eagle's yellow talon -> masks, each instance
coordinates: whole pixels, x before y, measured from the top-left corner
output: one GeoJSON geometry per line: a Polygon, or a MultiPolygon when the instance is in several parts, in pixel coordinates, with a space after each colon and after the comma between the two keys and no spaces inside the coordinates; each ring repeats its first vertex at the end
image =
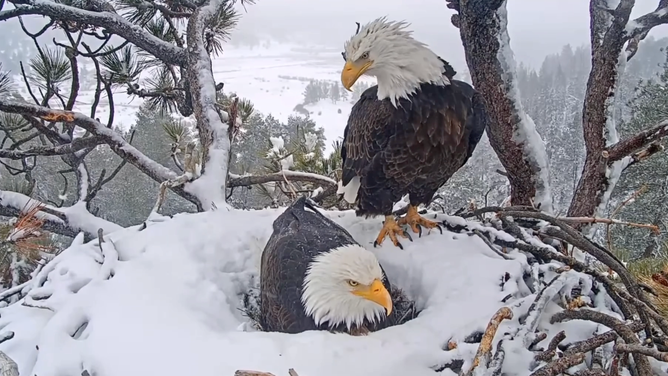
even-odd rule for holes
{"type": "Polygon", "coordinates": [[[385,238],[385,237],[389,237],[393,244],[399,248],[403,249],[403,247],[397,238],[397,235],[410,239],[410,235],[403,230],[397,223],[392,215],[386,217],[383,227],[380,232],[377,238],[374,242],[374,246],[381,245],[385,238]]]}
{"type": "Polygon", "coordinates": [[[436,222],[428,220],[419,215],[418,212],[417,207],[409,205],[408,210],[406,215],[398,220],[397,224],[401,226],[406,224],[410,226],[414,233],[422,233],[421,227],[424,227],[428,229],[438,228],[442,232],[440,225],[436,222]]]}

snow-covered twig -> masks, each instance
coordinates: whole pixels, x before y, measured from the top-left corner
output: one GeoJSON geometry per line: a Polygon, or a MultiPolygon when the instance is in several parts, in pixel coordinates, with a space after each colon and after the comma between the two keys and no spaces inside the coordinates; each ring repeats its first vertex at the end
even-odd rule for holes
{"type": "Polygon", "coordinates": [[[267,183],[270,182],[279,182],[285,180],[307,182],[318,184],[324,187],[336,186],[337,182],[329,177],[312,173],[288,170],[284,170],[279,172],[262,175],[238,175],[230,174],[228,180],[228,187],[232,187],[247,186],[267,183]]]}

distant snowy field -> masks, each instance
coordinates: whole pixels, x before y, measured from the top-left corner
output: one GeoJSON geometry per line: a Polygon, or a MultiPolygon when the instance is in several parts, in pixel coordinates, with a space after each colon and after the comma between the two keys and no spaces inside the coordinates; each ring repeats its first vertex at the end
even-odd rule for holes
{"type": "MultiPolygon", "coordinates": [[[[494,342],[513,328],[534,298],[521,277],[529,271],[525,255],[511,250],[504,259],[494,252],[478,237],[444,231],[442,235],[435,231],[405,243],[402,251],[389,243],[375,249],[370,245],[381,226],[381,220],[358,219],[352,211],[324,213],[350,231],[357,240],[377,255],[392,282],[416,301],[421,314],[407,323],[360,337],[317,331],[291,334],[253,332],[242,312],[242,294],[258,286],[260,255],[272,231],[272,222],[284,208],[255,211],[224,210],[195,214],[181,214],[161,222],[152,222],[143,230],[138,226],[109,233],[101,247],[96,240],[83,245],[80,236],[29,283],[31,290],[25,300],[0,310],[0,338],[15,333],[13,338],[0,344],[0,348],[18,363],[21,375],[58,376],[87,374],[105,376],[184,376],[232,376],[237,369],[252,369],[285,376],[291,367],[303,376],[427,376],[452,359],[465,359],[464,370],[468,369],[479,344],[462,342],[471,333],[483,330],[496,310],[506,305],[514,311],[514,319],[503,322],[494,342]],[[443,351],[449,340],[459,344],[455,350],[443,351]]],[[[551,325],[546,323],[556,307],[548,307],[538,329],[548,334],[546,342],[563,328],[572,342],[585,338],[597,330],[595,323],[579,322],[551,325]]],[[[505,374],[528,375],[533,356],[518,340],[506,344],[505,374]]],[[[572,289],[580,274],[569,270],[570,282],[563,287],[572,289]]],[[[458,217],[442,217],[459,224],[466,223],[458,217]]],[[[541,272],[547,273],[556,266],[547,264],[541,272]]],[[[510,235],[487,228],[498,237],[510,235]]],[[[447,368],[440,375],[455,375],[447,368]]]]}
{"type": "MultiPolygon", "coordinates": [[[[287,120],[288,116],[296,114],[292,109],[303,100],[303,93],[308,82],[284,77],[296,77],[323,80],[339,81],[343,62],[340,50],[331,49],[327,50],[317,46],[311,47],[280,45],[273,48],[248,49],[244,48],[226,50],[222,57],[214,60],[214,75],[217,81],[225,82],[225,92],[234,92],[253,101],[257,110],[266,115],[270,113],[279,120],[287,120]]],[[[335,103],[329,100],[321,100],[318,104],[306,106],[317,125],[325,129],[326,149],[331,152],[331,143],[342,135],[352,106],[349,99],[335,103]]],[[[372,78],[365,78],[360,81],[375,83],[372,78]]]]}
{"type": "MultiPolygon", "coordinates": [[[[226,48],[222,56],[213,60],[214,74],[216,81],[225,83],[224,93],[236,92],[240,96],[250,99],[255,105],[256,110],[266,115],[270,114],[282,121],[286,121],[290,115],[294,115],[293,108],[303,100],[303,93],[308,81],[284,78],[289,77],[339,81],[343,62],[340,50],[328,49],[318,46],[276,45],[270,48],[226,48]]],[[[324,100],[317,104],[306,106],[317,125],[325,129],[326,145],[327,151],[332,151],[331,142],[342,136],[351,107],[349,100],[333,103],[329,100],[324,100]]],[[[135,123],[135,115],[143,100],[137,97],[132,98],[127,95],[125,88],[114,88],[114,125],[127,129],[135,123]]],[[[94,96],[95,85],[82,85],[75,110],[89,115],[94,96]]],[[[109,107],[104,94],[95,115],[106,125],[109,115],[109,107]]],[[[16,86],[25,98],[31,98],[20,76],[14,76],[16,86]]],[[[364,78],[360,80],[375,84],[373,78],[364,78]]],[[[69,84],[64,84],[62,88],[69,88],[69,84]]]]}

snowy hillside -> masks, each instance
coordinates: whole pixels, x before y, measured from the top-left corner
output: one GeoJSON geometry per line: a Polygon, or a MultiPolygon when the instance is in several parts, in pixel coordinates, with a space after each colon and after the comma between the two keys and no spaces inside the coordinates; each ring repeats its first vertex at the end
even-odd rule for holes
{"type": "MultiPolygon", "coordinates": [[[[517,333],[517,322],[536,298],[522,278],[540,273],[550,280],[557,263],[529,267],[525,254],[514,251],[504,254],[493,251],[480,237],[444,231],[442,235],[435,231],[405,243],[405,251],[394,247],[389,243],[375,249],[370,245],[382,222],[357,218],[353,212],[325,212],[377,255],[392,282],[414,299],[422,313],[412,321],[361,337],[325,332],[307,332],[295,335],[256,332],[243,314],[243,294],[257,287],[260,254],[271,233],[271,224],[284,208],[258,211],[222,210],[197,214],[182,214],[166,221],[120,230],[106,236],[101,247],[96,240],[83,245],[79,236],[73,245],[50,262],[26,288],[31,290],[23,302],[0,309],[0,338],[14,337],[1,343],[0,348],[18,363],[21,375],[55,376],[88,374],[110,376],[182,375],[230,376],[240,369],[259,370],[281,376],[293,367],[301,376],[435,375],[434,369],[451,376],[453,371],[443,368],[454,359],[464,359],[463,370],[468,370],[480,340],[470,340],[472,334],[482,332],[496,311],[505,306],[513,310],[513,318],[502,323],[494,343],[506,333],[517,333]],[[458,347],[446,352],[447,343],[456,343],[458,347]]],[[[565,330],[570,341],[582,340],[598,330],[596,323],[582,322],[548,325],[549,316],[561,308],[550,302],[537,329],[547,333],[546,344],[559,330],[565,330]]],[[[504,372],[523,376],[538,365],[533,360],[534,353],[526,349],[525,337],[506,343],[504,372]]],[[[593,298],[589,277],[571,270],[564,272],[545,299],[583,284],[582,294],[593,298]]],[[[468,224],[501,239],[510,238],[504,233],[472,222],[468,224]]],[[[451,223],[466,224],[462,218],[442,216],[451,223]]],[[[602,310],[607,303],[603,296],[596,294],[602,310]]]]}

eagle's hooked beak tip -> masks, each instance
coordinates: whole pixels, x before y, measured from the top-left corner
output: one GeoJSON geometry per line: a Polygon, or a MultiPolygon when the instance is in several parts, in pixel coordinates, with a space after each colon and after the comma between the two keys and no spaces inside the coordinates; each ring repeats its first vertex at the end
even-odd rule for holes
{"type": "Polygon", "coordinates": [[[353,62],[347,61],[345,64],[341,73],[341,81],[344,87],[348,91],[352,91],[351,87],[352,87],[362,74],[364,74],[372,64],[370,61],[360,66],[353,62]]]}
{"type": "Polygon", "coordinates": [[[390,315],[393,309],[393,305],[390,293],[388,291],[380,280],[376,279],[368,288],[363,291],[356,291],[353,293],[371,301],[385,308],[386,316],[390,315]]]}

